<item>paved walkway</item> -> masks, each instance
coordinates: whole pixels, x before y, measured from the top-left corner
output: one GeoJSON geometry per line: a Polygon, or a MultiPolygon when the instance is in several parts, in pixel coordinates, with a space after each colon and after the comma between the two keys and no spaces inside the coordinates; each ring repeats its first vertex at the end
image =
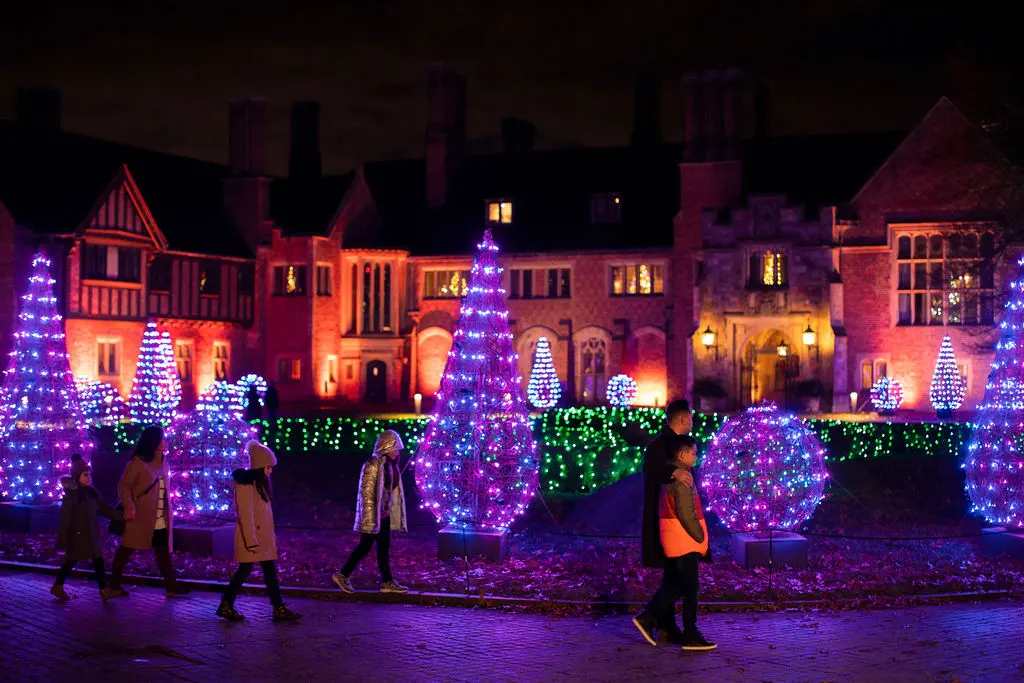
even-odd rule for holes
{"type": "Polygon", "coordinates": [[[872,612],[749,614],[716,614],[703,617],[704,633],[721,645],[715,653],[684,653],[667,645],[653,648],[640,639],[627,617],[557,619],[496,611],[292,600],[290,606],[305,615],[299,624],[272,624],[266,598],[241,597],[237,605],[250,619],[241,625],[223,622],[212,616],[219,596],[205,592],[170,601],[157,589],[137,588],[129,598],[102,604],[92,585],[74,578],[67,589],[80,597],[64,605],[49,596],[50,577],[0,572],[0,681],[133,681],[347,681],[637,681],[667,679],[698,681],[1024,681],[1024,649],[1020,644],[1024,603],[991,603],[872,612]]]}

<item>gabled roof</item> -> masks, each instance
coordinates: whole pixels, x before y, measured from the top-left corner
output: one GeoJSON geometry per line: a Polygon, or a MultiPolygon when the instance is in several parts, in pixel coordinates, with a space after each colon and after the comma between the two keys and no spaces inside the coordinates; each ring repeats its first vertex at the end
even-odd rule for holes
{"type": "Polygon", "coordinates": [[[224,214],[221,180],[227,170],[221,165],[128,146],[61,131],[42,137],[30,134],[14,122],[2,121],[0,125],[0,199],[18,223],[40,234],[69,234],[81,225],[123,165],[127,166],[156,223],[167,238],[170,249],[206,254],[252,257],[252,252],[224,214]]]}

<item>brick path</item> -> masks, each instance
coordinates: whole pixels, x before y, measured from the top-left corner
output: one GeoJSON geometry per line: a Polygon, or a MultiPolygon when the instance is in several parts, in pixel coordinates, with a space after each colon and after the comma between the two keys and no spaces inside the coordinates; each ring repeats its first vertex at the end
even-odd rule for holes
{"type": "Polygon", "coordinates": [[[716,681],[1024,681],[1024,650],[1020,645],[1024,603],[990,603],[871,612],[748,614],[714,614],[703,617],[703,631],[721,645],[715,653],[683,653],[666,645],[654,649],[641,640],[626,617],[560,619],[496,611],[292,600],[290,606],[305,615],[299,624],[272,624],[265,597],[241,597],[238,606],[250,619],[242,624],[228,624],[213,617],[218,596],[200,592],[183,599],[167,600],[158,589],[136,588],[131,597],[103,605],[90,584],[73,578],[67,588],[79,597],[63,606],[48,594],[51,577],[0,572],[0,681],[91,681],[104,682],[328,680],[337,681],[634,681],[666,679],[716,681]]]}

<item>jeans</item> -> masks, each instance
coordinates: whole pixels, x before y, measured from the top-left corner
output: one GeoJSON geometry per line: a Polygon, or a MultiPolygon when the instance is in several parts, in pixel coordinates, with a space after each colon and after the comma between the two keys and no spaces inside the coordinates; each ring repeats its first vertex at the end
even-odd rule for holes
{"type": "MultiPolygon", "coordinates": [[[[271,603],[275,606],[284,604],[281,594],[275,561],[271,560],[260,561],[261,569],[271,603]]],[[[254,562],[240,563],[223,596],[224,601],[233,604],[237,595],[243,584],[249,577],[254,567],[254,562]]]]}
{"type": "MultiPolygon", "coordinates": [[[[172,565],[169,547],[169,529],[160,529],[153,532],[152,543],[159,571],[165,582],[165,588],[171,589],[177,585],[175,573],[172,565]]],[[[111,580],[111,586],[116,589],[121,589],[121,579],[125,566],[134,550],[121,545],[116,550],[112,565],[111,580]]]]}
{"type": "Polygon", "coordinates": [[[699,562],[701,555],[697,553],[691,553],[677,558],[667,558],[662,584],[645,608],[643,614],[656,620],[659,627],[668,628],[667,624],[674,622],[675,603],[682,597],[682,611],[683,631],[690,631],[696,629],[697,601],[699,586],[699,562]]]}
{"type": "MultiPolygon", "coordinates": [[[[104,590],[106,583],[104,569],[104,561],[102,557],[96,557],[91,560],[95,575],[95,579],[100,590],[104,590]]],[[[76,560],[66,560],[60,567],[55,580],[55,585],[62,585],[70,575],[77,562],[76,560]]]]}
{"type": "Polygon", "coordinates": [[[389,558],[390,542],[390,516],[381,520],[380,529],[377,534],[362,534],[358,545],[352,552],[341,570],[341,574],[347,577],[351,576],[357,565],[368,554],[376,539],[377,547],[377,560],[382,582],[386,583],[392,581],[389,558]]]}

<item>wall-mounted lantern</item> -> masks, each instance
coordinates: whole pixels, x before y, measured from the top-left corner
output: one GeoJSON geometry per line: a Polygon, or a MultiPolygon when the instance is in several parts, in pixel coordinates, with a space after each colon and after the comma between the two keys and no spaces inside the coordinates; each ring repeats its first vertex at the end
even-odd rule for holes
{"type": "Polygon", "coordinates": [[[713,348],[714,349],[716,361],[718,358],[717,335],[708,325],[705,330],[701,334],[701,339],[702,343],[705,347],[706,351],[710,353],[713,348]]]}

